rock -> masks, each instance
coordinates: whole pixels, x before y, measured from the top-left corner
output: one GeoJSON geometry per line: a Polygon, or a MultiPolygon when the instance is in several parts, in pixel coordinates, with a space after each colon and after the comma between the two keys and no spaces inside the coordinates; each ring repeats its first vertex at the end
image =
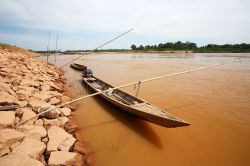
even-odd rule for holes
{"type": "Polygon", "coordinates": [[[4,147],[4,144],[0,143],[0,149],[1,151],[4,147]]]}
{"type": "Polygon", "coordinates": [[[7,166],[11,164],[11,166],[44,166],[41,162],[24,155],[16,154],[11,154],[0,158],[0,165],[3,166],[7,166]]]}
{"type": "Polygon", "coordinates": [[[22,143],[18,142],[14,142],[16,143],[13,143],[10,147],[11,152],[18,146],[22,143]]]}
{"type": "Polygon", "coordinates": [[[61,115],[62,116],[69,116],[71,113],[71,109],[70,109],[66,107],[60,109],[61,115]]]}
{"type": "Polygon", "coordinates": [[[13,86],[12,89],[14,91],[18,91],[18,87],[17,86],[13,86]]]}
{"type": "Polygon", "coordinates": [[[19,131],[12,129],[3,129],[1,130],[0,131],[0,143],[4,144],[5,145],[10,145],[18,141],[20,141],[24,139],[25,135],[25,134],[19,131]]]}
{"type": "Polygon", "coordinates": [[[15,112],[13,111],[0,111],[0,128],[5,128],[10,127],[14,124],[15,118],[15,112]]]}
{"type": "Polygon", "coordinates": [[[2,90],[6,89],[11,88],[11,84],[7,84],[7,83],[0,82],[0,89],[4,89],[2,90]]]}
{"type": "Polygon", "coordinates": [[[90,166],[93,165],[95,165],[95,162],[94,155],[90,155],[90,157],[89,155],[86,161],[86,164],[90,166]]]}
{"type": "Polygon", "coordinates": [[[16,116],[14,121],[14,125],[18,124],[20,120],[21,119],[17,116],[16,116]]]}
{"type": "Polygon", "coordinates": [[[71,111],[75,111],[77,109],[77,105],[73,104],[69,104],[64,106],[66,106],[66,107],[71,109],[71,111]]]}
{"type": "Polygon", "coordinates": [[[31,92],[26,90],[18,90],[20,91],[16,91],[16,94],[18,98],[18,100],[25,101],[27,101],[31,95],[31,92]]]}
{"type": "Polygon", "coordinates": [[[19,90],[23,90],[28,91],[32,93],[36,90],[34,87],[24,86],[21,85],[16,88],[19,90]]]}
{"type": "Polygon", "coordinates": [[[9,84],[10,86],[6,86],[5,83],[1,83],[0,82],[0,90],[3,91],[7,92],[8,94],[13,96],[16,97],[17,97],[16,94],[11,88],[11,84],[9,84]],[[1,85],[2,84],[2,87],[1,85]]]}
{"type": "Polygon", "coordinates": [[[49,166],[66,165],[77,166],[81,166],[83,165],[82,160],[82,156],[80,154],[72,152],[62,151],[58,151],[54,152],[51,152],[51,153],[48,163],[49,166]]]}
{"type": "Polygon", "coordinates": [[[69,151],[74,144],[76,140],[73,136],[71,137],[66,138],[66,140],[65,140],[58,146],[58,150],[65,151],[69,151]]]}
{"type": "Polygon", "coordinates": [[[41,138],[46,137],[47,133],[46,129],[45,128],[41,126],[29,125],[21,125],[16,128],[19,131],[23,131],[21,132],[25,133],[26,137],[32,138],[35,139],[41,140],[41,138]]]}
{"type": "Polygon", "coordinates": [[[0,70],[7,73],[12,73],[14,71],[12,69],[8,68],[1,68],[0,70]]]}
{"type": "Polygon", "coordinates": [[[49,119],[54,119],[59,117],[61,112],[60,113],[59,109],[55,109],[53,110],[52,110],[48,112],[46,112],[43,116],[49,119]]]}
{"type": "Polygon", "coordinates": [[[42,139],[42,143],[43,142],[47,143],[49,141],[48,137],[46,137],[42,139]]]}
{"type": "Polygon", "coordinates": [[[49,102],[51,104],[55,105],[60,104],[60,100],[58,98],[54,97],[50,99],[49,102]]]}
{"type": "Polygon", "coordinates": [[[43,126],[44,123],[42,119],[39,119],[35,121],[34,125],[39,126],[43,126]]]}
{"type": "Polygon", "coordinates": [[[44,126],[50,125],[48,126],[50,127],[51,126],[55,126],[59,127],[60,125],[60,121],[57,119],[50,119],[52,120],[44,118],[43,117],[44,122],[44,126]]]}
{"type": "Polygon", "coordinates": [[[23,85],[25,85],[33,87],[38,87],[41,85],[39,83],[30,79],[23,79],[20,84],[23,85]]]}
{"type": "Polygon", "coordinates": [[[12,154],[17,154],[26,155],[30,157],[31,158],[35,159],[40,160],[41,157],[46,147],[46,145],[42,142],[41,141],[29,138],[25,138],[22,143],[13,150],[12,154]]]}
{"type": "Polygon", "coordinates": [[[40,91],[36,93],[32,96],[38,98],[43,101],[49,101],[51,97],[52,99],[53,95],[52,95],[46,91],[41,91],[40,93],[40,91]]]}
{"type": "Polygon", "coordinates": [[[71,118],[72,119],[68,119],[70,120],[65,124],[65,127],[64,127],[67,132],[71,134],[73,134],[77,131],[78,127],[77,123],[76,122],[76,121],[71,118]]]}
{"type": "Polygon", "coordinates": [[[42,165],[47,165],[46,160],[45,162],[45,157],[46,156],[42,155],[40,161],[44,164],[42,165]]]}
{"type": "Polygon", "coordinates": [[[64,95],[60,97],[60,99],[61,103],[65,103],[70,101],[71,100],[70,97],[64,95]]]}
{"type": "Polygon", "coordinates": [[[70,120],[66,117],[58,117],[60,118],[56,118],[58,119],[60,123],[60,127],[64,128],[65,124],[70,120]]]}
{"type": "Polygon", "coordinates": [[[39,118],[37,117],[36,117],[30,120],[29,121],[25,122],[27,120],[37,115],[36,114],[36,113],[29,109],[30,108],[26,108],[24,109],[23,107],[24,112],[23,113],[21,118],[20,123],[23,123],[24,121],[26,125],[27,124],[34,124],[34,122],[39,118]]]}
{"type": "Polygon", "coordinates": [[[7,145],[7,147],[5,147],[1,150],[0,151],[0,157],[3,156],[10,154],[10,149],[7,145]]]}
{"type": "Polygon", "coordinates": [[[19,105],[21,107],[26,107],[28,103],[29,102],[25,101],[15,100],[14,103],[19,105]]]}
{"type": "Polygon", "coordinates": [[[30,109],[26,107],[24,108],[17,108],[15,111],[16,116],[21,117],[24,112],[24,110],[28,109],[29,111],[30,109]]]}
{"type": "Polygon", "coordinates": [[[63,94],[53,91],[46,91],[47,94],[52,96],[53,97],[61,97],[62,95],[63,94]]]}
{"type": "Polygon", "coordinates": [[[31,96],[28,100],[28,102],[35,101],[39,101],[42,100],[36,97],[31,96]]]}
{"type": "Polygon", "coordinates": [[[46,85],[42,85],[41,88],[42,91],[49,91],[50,89],[50,85],[44,84],[46,85]]]}
{"type": "Polygon", "coordinates": [[[63,89],[53,84],[50,85],[50,86],[52,90],[56,90],[60,92],[63,92],[63,89]]]}
{"type": "Polygon", "coordinates": [[[50,104],[44,101],[40,100],[34,100],[36,101],[31,101],[27,104],[32,107],[33,111],[38,112],[39,110],[40,107],[40,112],[45,110],[49,108],[50,106],[50,104]]]}
{"type": "Polygon", "coordinates": [[[74,146],[73,151],[75,151],[81,154],[86,155],[92,153],[92,151],[89,144],[80,142],[81,141],[77,141],[74,146]]]}
{"type": "Polygon", "coordinates": [[[58,150],[59,145],[61,144],[69,138],[72,138],[73,136],[69,134],[63,129],[56,126],[53,126],[48,129],[48,135],[49,141],[47,145],[47,151],[54,151],[58,150]]]}
{"type": "Polygon", "coordinates": [[[4,91],[0,91],[0,105],[9,105],[14,103],[14,100],[15,98],[6,92],[4,91]]]}

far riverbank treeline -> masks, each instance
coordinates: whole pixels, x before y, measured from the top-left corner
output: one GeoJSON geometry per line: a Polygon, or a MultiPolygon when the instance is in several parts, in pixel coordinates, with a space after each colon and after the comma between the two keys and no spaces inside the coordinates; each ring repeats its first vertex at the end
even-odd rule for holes
{"type": "Polygon", "coordinates": [[[225,44],[221,45],[215,44],[208,44],[204,46],[198,47],[196,43],[190,42],[183,42],[179,41],[177,42],[173,42],[161,43],[157,45],[148,45],[142,46],[144,45],[136,46],[135,44],[131,45],[131,49],[133,50],[144,51],[180,51],[178,50],[186,51],[190,51],[200,53],[215,53],[226,52],[233,53],[246,52],[250,52],[250,44],[243,43],[241,44],[225,44]]]}

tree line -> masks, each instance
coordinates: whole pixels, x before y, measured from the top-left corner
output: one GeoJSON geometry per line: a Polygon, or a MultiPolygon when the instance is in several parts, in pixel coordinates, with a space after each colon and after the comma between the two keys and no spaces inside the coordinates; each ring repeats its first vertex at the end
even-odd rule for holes
{"type": "Polygon", "coordinates": [[[250,52],[250,44],[243,43],[241,44],[225,44],[221,45],[215,44],[208,44],[204,46],[198,47],[196,43],[190,42],[186,42],[176,41],[178,42],[173,42],[161,43],[157,45],[147,45],[143,46],[143,45],[136,46],[135,44],[131,45],[131,49],[133,50],[146,51],[174,51],[181,50],[197,52],[236,52],[234,53],[241,52],[250,52]]]}

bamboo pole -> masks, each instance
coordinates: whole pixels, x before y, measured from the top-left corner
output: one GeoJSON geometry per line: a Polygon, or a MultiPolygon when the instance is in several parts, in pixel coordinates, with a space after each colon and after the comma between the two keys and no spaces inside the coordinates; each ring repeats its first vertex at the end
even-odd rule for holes
{"type": "MultiPolygon", "coordinates": [[[[108,41],[103,44],[102,44],[91,51],[99,50],[98,49],[108,44],[121,37],[133,30],[135,28],[133,28],[129,30],[114,38],[108,41]]],[[[85,54],[81,55],[66,63],[60,67],[58,68],[62,68],[67,65],[80,58],[83,56],[85,56],[83,55],[85,54]]]]}
{"type": "Polygon", "coordinates": [[[55,67],[56,65],[56,58],[57,52],[58,40],[58,34],[57,36],[56,42],[56,46],[55,59],[55,67]]]}

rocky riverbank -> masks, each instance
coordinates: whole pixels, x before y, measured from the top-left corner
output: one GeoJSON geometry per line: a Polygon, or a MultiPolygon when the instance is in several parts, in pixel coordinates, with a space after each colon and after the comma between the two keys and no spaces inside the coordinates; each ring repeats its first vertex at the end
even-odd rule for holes
{"type": "Polygon", "coordinates": [[[64,165],[88,165],[88,157],[90,152],[86,149],[85,144],[77,140],[76,135],[77,125],[74,119],[73,114],[74,108],[70,105],[56,109],[26,122],[26,120],[43,111],[69,101],[70,97],[68,96],[64,86],[66,81],[62,71],[58,70],[52,65],[48,64],[44,61],[29,57],[29,55],[21,53],[15,53],[0,49],[0,165],[7,165],[18,166],[16,165],[34,166],[51,165],[49,166],[64,165]]]}

